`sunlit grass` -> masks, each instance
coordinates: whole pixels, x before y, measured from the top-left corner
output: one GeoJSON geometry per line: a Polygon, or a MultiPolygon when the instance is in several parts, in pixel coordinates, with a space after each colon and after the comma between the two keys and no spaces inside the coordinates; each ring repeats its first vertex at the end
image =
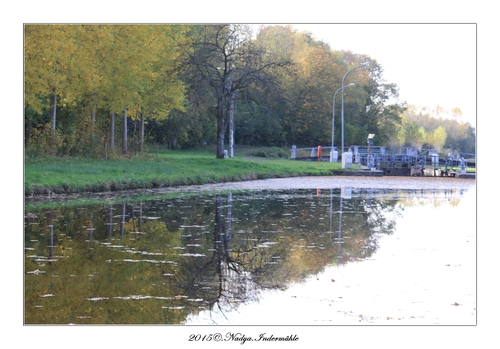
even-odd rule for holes
{"type": "Polygon", "coordinates": [[[275,159],[240,156],[228,159],[217,159],[212,151],[160,151],[140,157],[120,160],[113,160],[58,158],[31,160],[25,162],[25,194],[64,193],[110,191],[129,189],[150,188],[213,183],[280,177],[315,175],[331,175],[333,170],[340,169],[340,163],[294,161],[285,159],[275,159]]]}

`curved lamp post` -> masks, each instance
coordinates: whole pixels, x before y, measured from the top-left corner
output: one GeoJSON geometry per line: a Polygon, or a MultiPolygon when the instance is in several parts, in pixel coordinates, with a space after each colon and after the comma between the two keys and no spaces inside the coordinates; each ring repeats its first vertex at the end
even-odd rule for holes
{"type": "MultiPolygon", "coordinates": [[[[333,152],[334,146],[334,125],[335,107],[336,95],[339,91],[344,89],[346,87],[352,86],[356,85],[354,83],[350,83],[350,84],[344,87],[340,87],[334,94],[333,101],[332,123],[332,137],[331,148],[331,152],[333,152]]],[[[332,156],[330,154],[330,162],[333,162],[332,156]]]]}
{"type": "MultiPolygon", "coordinates": [[[[342,123],[342,138],[341,151],[343,154],[344,150],[344,93],[342,93],[342,109],[341,113],[342,123]]],[[[369,65],[369,62],[365,62],[360,65],[353,68],[352,68],[346,72],[342,80],[342,85],[341,89],[345,88],[344,87],[344,82],[345,78],[349,72],[355,69],[369,65]]]]}

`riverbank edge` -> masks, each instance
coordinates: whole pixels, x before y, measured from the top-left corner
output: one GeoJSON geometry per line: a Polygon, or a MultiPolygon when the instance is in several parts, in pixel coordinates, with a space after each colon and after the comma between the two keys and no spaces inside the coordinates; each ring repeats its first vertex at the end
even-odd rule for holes
{"type": "MultiPolygon", "coordinates": [[[[122,181],[119,183],[108,183],[101,186],[89,185],[89,190],[67,191],[65,186],[58,187],[39,185],[33,185],[38,189],[31,193],[25,193],[25,199],[34,199],[53,198],[68,195],[74,196],[94,194],[102,195],[117,194],[140,190],[151,191],[161,191],[167,189],[178,189],[196,187],[207,185],[212,185],[243,182],[250,182],[258,180],[288,178],[324,177],[322,174],[315,175],[309,173],[305,174],[275,175],[259,175],[243,176],[239,178],[232,177],[227,180],[212,181],[212,180],[202,183],[195,181],[191,181],[187,178],[180,183],[173,182],[169,184],[167,180],[162,184],[155,181],[148,183],[143,182],[137,186],[132,182],[122,181]]],[[[360,178],[365,177],[374,178],[395,179],[393,180],[404,179],[417,181],[424,179],[431,180],[434,178],[442,180],[448,180],[452,182],[457,179],[476,180],[476,174],[467,174],[456,177],[435,177],[413,176],[385,176],[381,171],[331,170],[331,177],[340,179],[344,177],[349,178],[360,178]]]]}
{"type": "MultiPolygon", "coordinates": [[[[92,184],[83,185],[77,189],[70,184],[65,183],[61,185],[49,185],[39,184],[25,185],[24,192],[24,197],[39,197],[55,195],[72,194],[85,194],[98,193],[121,192],[136,190],[160,189],[182,187],[198,185],[215,184],[256,180],[275,178],[283,178],[309,176],[315,176],[316,174],[310,173],[304,173],[276,174],[272,175],[266,174],[256,174],[252,173],[247,175],[223,177],[216,180],[212,179],[204,180],[199,177],[185,177],[177,180],[159,179],[155,179],[151,181],[145,181],[137,182],[133,180],[118,180],[120,181],[111,180],[107,182],[99,182],[92,184]]],[[[325,174],[317,174],[319,176],[325,174]]]]}

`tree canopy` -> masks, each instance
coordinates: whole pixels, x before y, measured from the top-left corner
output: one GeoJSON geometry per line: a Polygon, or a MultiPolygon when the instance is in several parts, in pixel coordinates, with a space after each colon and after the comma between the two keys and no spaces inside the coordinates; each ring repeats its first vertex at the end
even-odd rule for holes
{"type": "Polygon", "coordinates": [[[366,68],[353,70],[347,77],[346,84],[355,84],[344,90],[345,140],[347,145],[364,144],[368,133],[378,134],[374,142],[379,145],[402,145],[429,146],[471,152],[475,152],[475,129],[460,120],[461,112],[457,107],[451,111],[452,119],[443,119],[439,108],[430,113],[399,101],[397,84],[384,80],[383,68],[374,58],[349,51],[338,51],[309,34],[284,25],[263,26],[256,34],[252,26],[237,24],[197,25],[29,25],[25,26],[25,75],[24,79],[25,147],[27,155],[63,155],[109,157],[116,153],[115,142],[122,144],[121,153],[142,152],[147,145],[167,145],[170,149],[199,147],[205,144],[217,145],[216,157],[222,158],[228,140],[241,144],[289,147],[293,145],[313,146],[330,144],[333,116],[336,146],[341,135],[340,98],[332,99],[347,71],[363,62],[370,62],[366,68]]]}

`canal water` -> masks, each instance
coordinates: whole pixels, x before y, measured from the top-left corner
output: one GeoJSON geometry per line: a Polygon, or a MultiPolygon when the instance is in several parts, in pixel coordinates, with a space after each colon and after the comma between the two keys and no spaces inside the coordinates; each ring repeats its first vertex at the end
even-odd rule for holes
{"type": "Polygon", "coordinates": [[[25,324],[172,324],[205,325],[471,325],[476,324],[476,195],[474,185],[466,188],[418,189],[335,187],[330,188],[235,190],[166,193],[93,202],[37,203],[27,201],[25,209],[24,304],[25,324]]]}

